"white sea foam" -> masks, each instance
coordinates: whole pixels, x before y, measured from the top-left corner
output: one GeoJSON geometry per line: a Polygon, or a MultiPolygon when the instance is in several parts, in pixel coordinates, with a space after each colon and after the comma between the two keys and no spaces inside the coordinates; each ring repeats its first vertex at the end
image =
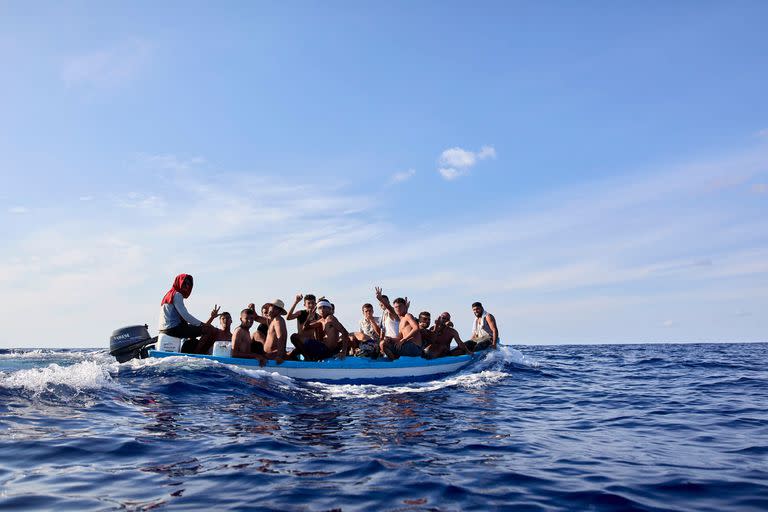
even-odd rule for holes
{"type": "Polygon", "coordinates": [[[190,357],[183,355],[158,358],[153,357],[145,359],[134,359],[122,364],[130,366],[133,369],[138,369],[142,367],[164,367],[183,368],[189,370],[195,370],[216,367],[222,367],[234,373],[253,378],[268,378],[285,387],[294,387],[294,381],[289,377],[281,375],[275,372],[259,368],[246,368],[235,365],[222,363],[218,361],[203,358],[190,357]]]}
{"type": "Polygon", "coordinates": [[[530,368],[539,368],[539,362],[526,356],[519,351],[507,346],[501,346],[498,350],[492,351],[474,366],[461,373],[435,381],[391,386],[370,384],[360,385],[341,385],[313,382],[308,385],[319,391],[324,395],[333,398],[376,398],[395,394],[431,392],[450,387],[460,387],[470,389],[476,389],[491,385],[509,376],[509,373],[498,371],[503,365],[508,364],[530,368]]]}
{"type": "Polygon", "coordinates": [[[118,385],[113,380],[110,374],[110,365],[106,365],[94,360],[86,360],[70,366],[61,366],[57,364],[51,364],[46,367],[19,370],[9,374],[0,374],[0,383],[3,387],[24,389],[37,394],[50,390],[52,386],[63,385],[73,389],[77,393],[86,390],[102,389],[106,388],[113,389],[119,389],[118,385]]]}
{"type": "Polygon", "coordinates": [[[397,386],[370,384],[353,385],[349,384],[341,385],[312,382],[307,384],[330,398],[363,399],[371,399],[391,395],[411,393],[424,393],[437,391],[449,387],[458,387],[476,389],[498,382],[509,375],[503,372],[488,370],[475,373],[461,374],[435,381],[405,384],[397,386]]]}
{"type": "Polygon", "coordinates": [[[508,346],[501,345],[498,350],[492,351],[483,359],[484,363],[488,365],[501,364],[511,364],[531,368],[539,368],[540,366],[539,362],[525,355],[521,352],[508,346]]]}

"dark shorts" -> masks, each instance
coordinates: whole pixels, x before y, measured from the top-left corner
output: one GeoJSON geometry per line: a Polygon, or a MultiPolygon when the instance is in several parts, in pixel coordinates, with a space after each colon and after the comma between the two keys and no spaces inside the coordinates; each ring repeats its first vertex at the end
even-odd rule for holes
{"type": "Polygon", "coordinates": [[[422,357],[422,348],[418,345],[412,341],[408,341],[399,346],[395,348],[395,351],[398,356],[405,357],[422,357]]]}
{"type": "Polygon", "coordinates": [[[178,325],[168,329],[162,330],[161,332],[167,335],[178,338],[193,338],[198,337],[202,335],[202,326],[193,326],[182,320],[182,323],[178,325]]]}
{"type": "Polygon", "coordinates": [[[472,351],[478,351],[487,349],[491,347],[492,341],[493,340],[487,339],[478,342],[471,340],[465,342],[465,345],[472,351]]]}
{"type": "Polygon", "coordinates": [[[265,353],[263,343],[262,343],[258,341],[251,341],[251,346],[250,344],[251,352],[251,353],[255,354],[264,355],[265,353]]]}
{"type": "Polygon", "coordinates": [[[318,340],[312,339],[308,339],[304,341],[302,352],[305,358],[311,361],[317,361],[328,358],[332,355],[330,351],[325,344],[318,340]]]}

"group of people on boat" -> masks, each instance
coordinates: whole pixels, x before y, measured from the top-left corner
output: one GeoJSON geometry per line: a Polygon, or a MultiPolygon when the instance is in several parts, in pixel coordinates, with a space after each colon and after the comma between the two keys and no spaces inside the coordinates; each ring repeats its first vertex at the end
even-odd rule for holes
{"type": "Polygon", "coordinates": [[[263,304],[258,313],[253,302],[240,312],[239,325],[232,331],[233,319],[229,312],[220,312],[220,307],[215,305],[207,321],[198,320],[186,309],[184,301],[192,292],[194,281],[191,275],[179,274],[162,300],[159,327],[160,333],[185,340],[180,352],[200,354],[211,354],[217,341],[231,342],[230,357],[256,359],[262,364],[271,359],[279,364],[286,360],[319,361],[333,357],[343,359],[348,356],[375,358],[385,356],[392,361],[401,357],[423,357],[429,359],[464,354],[497,347],[499,332],[494,316],[485,310],[479,301],[472,304],[474,319],[471,339],[463,341],[455,328],[448,312],[441,313],[431,326],[431,313],[422,311],[417,318],[408,312],[410,304],[407,298],[397,298],[391,302],[379,286],[375,288],[375,297],[381,307],[381,316],[374,316],[374,306],[368,302],[362,306],[362,317],[357,331],[349,332],[335,316],[335,306],[324,295],[318,299],[312,294],[298,294],[288,311],[280,298],[263,304]],[[288,337],[286,320],[297,320],[297,332],[288,337]],[[288,352],[287,343],[289,338],[294,348],[288,352]],[[219,328],[211,325],[218,316],[219,328]],[[303,301],[304,308],[297,311],[297,305],[303,301]],[[457,346],[452,349],[451,344],[455,341],[457,346]],[[251,332],[254,323],[259,325],[251,332]]]}

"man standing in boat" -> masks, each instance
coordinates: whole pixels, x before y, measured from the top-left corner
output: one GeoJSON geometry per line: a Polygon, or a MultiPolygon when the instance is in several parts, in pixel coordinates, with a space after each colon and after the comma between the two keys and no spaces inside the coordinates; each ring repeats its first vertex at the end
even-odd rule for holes
{"type": "Polygon", "coordinates": [[[296,340],[298,344],[292,355],[297,353],[303,355],[306,361],[320,361],[333,356],[338,353],[340,359],[344,359],[347,353],[350,334],[332,313],[332,304],[326,300],[322,300],[317,303],[317,308],[319,312],[319,319],[313,322],[311,318],[315,312],[314,308],[309,310],[309,314],[303,326],[305,332],[315,332],[319,335],[317,339],[296,340]]]}
{"type": "Polygon", "coordinates": [[[471,339],[466,343],[470,350],[475,351],[483,350],[490,347],[496,349],[499,336],[496,322],[494,316],[485,310],[480,302],[476,302],[472,304],[472,310],[475,317],[473,324],[471,339]]]}
{"type": "Polygon", "coordinates": [[[389,314],[399,319],[399,333],[395,336],[391,336],[388,330],[380,345],[381,351],[388,357],[393,360],[403,356],[408,357],[418,357],[422,356],[421,335],[417,321],[408,311],[409,304],[407,299],[399,298],[395,299],[394,303],[390,304],[388,298],[383,294],[381,287],[375,287],[376,297],[380,302],[389,314]]]}
{"type": "Polygon", "coordinates": [[[282,316],[287,314],[282,300],[277,299],[268,304],[269,308],[267,314],[269,321],[268,328],[264,345],[264,354],[267,359],[274,360],[280,365],[287,357],[286,351],[287,333],[287,328],[285,320],[282,316]]]}

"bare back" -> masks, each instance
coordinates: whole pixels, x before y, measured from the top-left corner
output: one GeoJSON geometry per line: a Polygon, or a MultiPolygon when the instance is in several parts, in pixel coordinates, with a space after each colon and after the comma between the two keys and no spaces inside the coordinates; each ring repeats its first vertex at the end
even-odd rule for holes
{"type": "Polygon", "coordinates": [[[264,346],[265,354],[267,358],[272,359],[280,358],[283,359],[286,357],[286,350],[287,334],[286,323],[282,316],[278,316],[270,322],[264,346]]]}

